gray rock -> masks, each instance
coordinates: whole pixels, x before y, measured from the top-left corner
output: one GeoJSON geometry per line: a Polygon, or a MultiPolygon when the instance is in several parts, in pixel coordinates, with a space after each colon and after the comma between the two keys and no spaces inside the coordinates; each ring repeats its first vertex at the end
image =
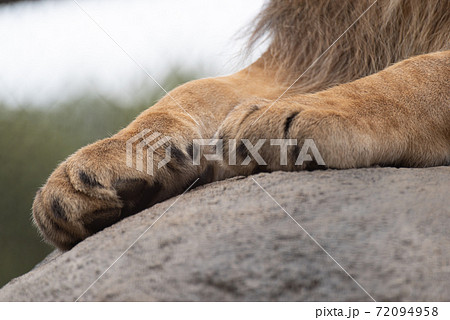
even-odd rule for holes
{"type": "Polygon", "coordinates": [[[200,187],[183,195],[175,203],[173,198],[118,223],[87,239],[68,252],[57,252],[30,272],[13,280],[0,290],[0,301],[74,301],[85,292],[80,301],[117,301],[182,300],[209,301],[213,300],[276,301],[371,301],[369,294],[378,301],[446,301],[450,300],[450,166],[422,169],[375,168],[348,170],[332,170],[309,172],[260,174],[249,178],[237,178],[200,187]],[[255,183],[254,178],[280,205],[273,200],[255,183]],[[355,282],[339,267],[337,262],[353,277],[355,282]],[[295,223],[280,206],[284,208],[299,224],[295,223]],[[366,290],[367,295],[355,280],[366,290]],[[320,246],[330,254],[331,259],[320,246]]]}

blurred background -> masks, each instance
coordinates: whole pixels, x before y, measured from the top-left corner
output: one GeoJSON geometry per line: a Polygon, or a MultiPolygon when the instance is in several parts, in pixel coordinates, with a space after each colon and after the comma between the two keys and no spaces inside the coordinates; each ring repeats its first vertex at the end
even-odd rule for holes
{"type": "Polygon", "coordinates": [[[255,58],[264,50],[263,46],[247,58],[241,53],[245,45],[245,28],[260,10],[264,0],[188,0],[41,0],[37,1],[0,1],[0,261],[0,288],[11,279],[28,271],[54,249],[41,240],[31,221],[31,206],[35,193],[58,163],[82,146],[113,134],[130,122],[142,111],[151,106],[164,95],[163,90],[145,73],[149,74],[168,91],[187,81],[198,78],[223,75],[236,71],[255,58]]]}

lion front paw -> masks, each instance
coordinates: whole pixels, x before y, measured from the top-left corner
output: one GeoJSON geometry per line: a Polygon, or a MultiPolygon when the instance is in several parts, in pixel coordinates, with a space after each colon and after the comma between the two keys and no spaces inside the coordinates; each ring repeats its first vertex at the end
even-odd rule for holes
{"type": "Polygon", "coordinates": [[[33,218],[45,239],[62,250],[67,250],[87,237],[124,218],[140,211],[163,199],[168,196],[162,183],[155,177],[126,166],[124,153],[125,145],[120,141],[112,139],[106,139],[82,149],[70,157],[57,168],[49,178],[45,185],[38,191],[33,204],[33,218]]]}

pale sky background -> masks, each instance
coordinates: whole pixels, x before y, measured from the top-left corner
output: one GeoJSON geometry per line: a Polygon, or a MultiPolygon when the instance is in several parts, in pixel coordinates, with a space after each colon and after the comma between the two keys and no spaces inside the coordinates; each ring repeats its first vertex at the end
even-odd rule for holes
{"type": "MultiPolygon", "coordinates": [[[[138,85],[143,83],[152,88],[158,87],[72,0],[48,0],[40,2],[28,2],[0,7],[0,102],[13,106],[30,102],[36,105],[49,106],[59,101],[80,95],[90,89],[109,97],[120,99],[131,96],[138,85]]],[[[166,73],[176,64],[186,70],[199,70],[202,77],[227,74],[236,71],[246,63],[239,54],[246,40],[235,38],[256,15],[264,4],[262,0],[77,0],[80,5],[117,43],[158,81],[163,82],[166,73]]],[[[250,60],[263,52],[261,47],[250,60]]]]}

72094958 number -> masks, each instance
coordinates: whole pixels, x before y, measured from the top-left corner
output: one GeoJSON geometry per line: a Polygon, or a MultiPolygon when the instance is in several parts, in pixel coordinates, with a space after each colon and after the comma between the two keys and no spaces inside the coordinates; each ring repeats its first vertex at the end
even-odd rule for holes
{"type": "Polygon", "coordinates": [[[430,316],[438,316],[438,307],[408,307],[410,308],[404,307],[377,307],[377,316],[382,316],[386,317],[393,316],[430,316]]]}

